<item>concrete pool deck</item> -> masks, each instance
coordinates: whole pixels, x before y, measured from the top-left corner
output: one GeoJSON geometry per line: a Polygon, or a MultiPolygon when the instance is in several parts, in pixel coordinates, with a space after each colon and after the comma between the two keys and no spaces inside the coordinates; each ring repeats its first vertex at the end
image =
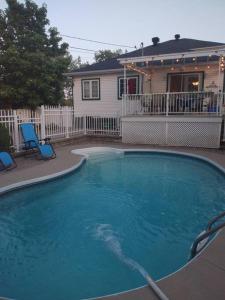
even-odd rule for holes
{"type": "MultiPolygon", "coordinates": [[[[225,230],[222,230],[217,237],[201,254],[184,267],[171,275],[157,282],[158,285],[169,298],[175,300],[221,300],[225,298],[225,230]]],[[[79,142],[75,140],[73,144],[55,147],[57,156],[56,159],[45,161],[37,160],[31,157],[18,157],[16,160],[18,167],[13,170],[0,173],[0,188],[22,181],[37,178],[59,172],[69,168],[80,162],[81,156],[77,155],[71,154],[71,150],[81,148],[96,147],[133,148],[171,150],[200,155],[209,159],[225,168],[225,152],[220,150],[209,150],[172,147],[168,148],[164,147],[152,147],[144,145],[127,145],[119,143],[107,142],[97,142],[84,140],[79,142]]],[[[119,294],[100,298],[106,300],[131,300],[144,299],[154,300],[159,299],[147,285],[145,287],[119,294]]]]}

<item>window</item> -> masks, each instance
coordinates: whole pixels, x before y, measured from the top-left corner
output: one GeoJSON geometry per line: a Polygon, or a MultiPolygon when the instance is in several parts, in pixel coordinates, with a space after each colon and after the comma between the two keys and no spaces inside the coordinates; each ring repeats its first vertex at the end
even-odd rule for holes
{"type": "Polygon", "coordinates": [[[168,91],[171,92],[188,92],[201,91],[203,88],[203,72],[199,72],[201,73],[184,73],[168,74],[168,91]]]}
{"type": "Polygon", "coordinates": [[[82,100],[99,100],[100,98],[100,79],[84,79],[86,80],[82,80],[82,100]]]}
{"type": "Polygon", "coordinates": [[[126,78],[126,83],[124,86],[124,78],[122,77],[118,78],[118,98],[121,99],[123,94],[127,91],[127,94],[137,94],[139,89],[139,77],[137,76],[130,76],[126,78]]]}

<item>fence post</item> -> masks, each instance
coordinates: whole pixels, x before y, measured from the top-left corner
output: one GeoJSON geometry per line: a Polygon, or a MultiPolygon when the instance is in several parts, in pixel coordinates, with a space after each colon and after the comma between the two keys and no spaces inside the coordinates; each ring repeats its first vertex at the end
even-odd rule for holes
{"type": "Polygon", "coordinates": [[[87,129],[86,127],[87,121],[87,116],[85,115],[83,115],[83,123],[84,121],[83,125],[84,131],[84,135],[88,134],[87,133],[87,129]]]}
{"type": "Polygon", "coordinates": [[[18,120],[16,110],[13,110],[13,114],[14,130],[14,134],[15,140],[16,152],[19,152],[19,135],[18,124],[18,120]]]}
{"type": "Polygon", "coordinates": [[[119,136],[122,137],[122,119],[119,113],[117,115],[117,128],[119,128],[119,136]]]}
{"type": "Polygon", "coordinates": [[[170,115],[169,114],[169,92],[167,92],[166,95],[166,116],[170,115]]]}
{"type": "Polygon", "coordinates": [[[42,105],[41,108],[41,113],[40,117],[41,125],[41,139],[45,139],[46,137],[45,122],[45,112],[44,105],[42,105]]]}
{"type": "Polygon", "coordinates": [[[66,129],[66,138],[69,138],[69,109],[67,106],[65,110],[64,110],[66,114],[66,116],[65,114],[66,120],[65,119],[66,123],[65,121],[66,129]]]}

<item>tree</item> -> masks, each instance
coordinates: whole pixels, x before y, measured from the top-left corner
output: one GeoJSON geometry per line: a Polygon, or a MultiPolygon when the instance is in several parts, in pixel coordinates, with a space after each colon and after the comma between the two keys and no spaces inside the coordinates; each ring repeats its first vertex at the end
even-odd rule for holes
{"type": "MultiPolygon", "coordinates": [[[[73,102],[73,81],[71,77],[66,77],[65,79],[64,86],[64,90],[65,100],[64,104],[69,105],[71,105],[73,102]]],[[[80,56],[78,56],[78,57],[74,59],[71,56],[71,61],[67,71],[68,73],[80,68],[84,67],[90,64],[87,61],[83,63],[80,56]]]]}
{"type": "Polygon", "coordinates": [[[9,107],[16,108],[25,106],[33,109],[38,106],[44,104],[58,104],[62,102],[64,97],[64,78],[63,73],[67,71],[71,58],[67,50],[69,45],[61,42],[61,38],[56,28],[45,29],[49,22],[47,15],[47,9],[45,5],[39,7],[31,0],[25,0],[25,3],[19,3],[18,0],[6,0],[7,6],[6,10],[0,10],[0,91],[0,107],[9,107]]]}
{"type": "Polygon", "coordinates": [[[105,50],[99,50],[99,51],[95,53],[95,60],[96,62],[100,62],[110,59],[115,58],[122,54],[122,49],[118,49],[114,51],[110,50],[111,49],[107,49],[105,50]]]}
{"type": "Polygon", "coordinates": [[[84,62],[83,63],[80,56],[76,57],[78,58],[72,59],[71,57],[71,61],[69,66],[68,69],[69,72],[77,69],[85,67],[89,65],[89,62],[88,61],[84,62]]]}

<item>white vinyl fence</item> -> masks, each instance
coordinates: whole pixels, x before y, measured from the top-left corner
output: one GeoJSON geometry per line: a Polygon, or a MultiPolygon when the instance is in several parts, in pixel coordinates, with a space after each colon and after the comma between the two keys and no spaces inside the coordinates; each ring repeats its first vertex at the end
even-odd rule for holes
{"type": "Polygon", "coordinates": [[[11,140],[11,147],[15,149],[17,152],[21,151],[23,144],[23,139],[21,135],[20,128],[20,123],[32,122],[35,126],[36,131],[39,139],[43,139],[49,137],[53,140],[60,140],[74,137],[77,135],[90,135],[113,136],[120,136],[120,116],[115,114],[89,114],[87,115],[79,114],[71,107],[42,106],[35,111],[32,111],[23,109],[19,110],[0,110],[0,124],[2,124],[8,128],[11,140]]]}

